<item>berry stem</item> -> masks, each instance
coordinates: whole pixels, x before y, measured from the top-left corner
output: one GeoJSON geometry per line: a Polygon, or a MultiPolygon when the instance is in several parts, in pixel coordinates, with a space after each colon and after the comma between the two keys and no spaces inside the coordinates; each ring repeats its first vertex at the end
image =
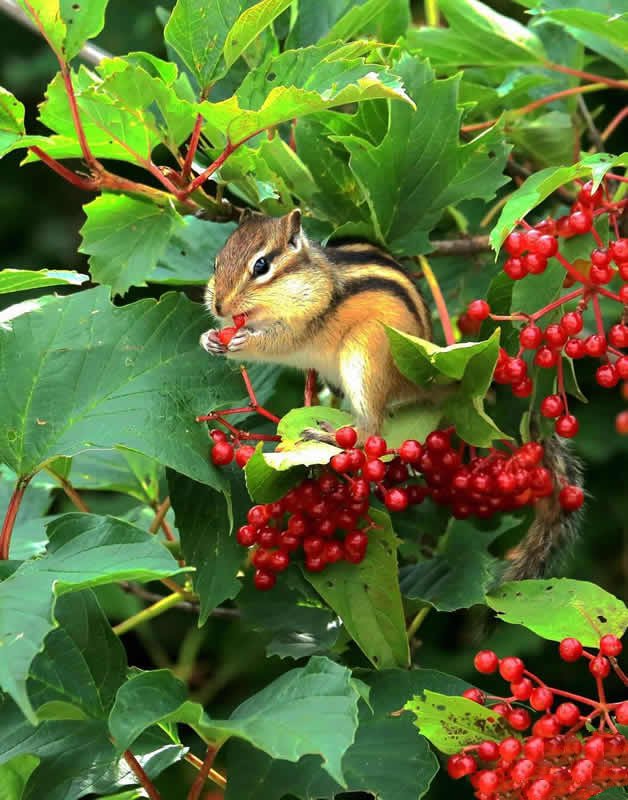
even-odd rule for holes
{"type": "Polygon", "coordinates": [[[31,475],[18,478],[7,509],[0,534],[0,560],[8,560],[9,556],[10,544],[16,518],[26,489],[33,475],[31,475]]]}
{"type": "Polygon", "coordinates": [[[555,253],[555,257],[561,264],[566,270],[574,280],[587,286],[590,284],[588,278],[578,271],[568,260],[564,258],[560,252],[555,253]]]}
{"type": "Polygon", "coordinates": [[[191,173],[192,165],[199,144],[202,126],[204,119],[202,115],[198,113],[191,136],[183,166],[181,172],[181,176],[186,180],[188,179],[191,173]]]}
{"type": "Polygon", "coordinates": [[[161,796],[160,794],[140,764],[130,750],[126,749],[124,752],[123,756],[128,765],[151,800],[161,800],[161,796]]]}
{"type": "Polygon", "coordinates": [[[608,77],[571,68],[550,61],[544,62],[544,67],[551,70],[575,76],[592,83],[602,83],[608,86],[625,90],[628,89],[628,81],[624,81],[613,79],[608,77]]]}
{"type": "Polygon", "coordinates": [[[580,296],[584,293],[584,289],[580,288],[559,298],[531,315],[530,318],[535,321],[564,304],[567,303],[580,296]]]}
{"type": "Polygon", "coordinates": [[[523,671],[524,676],[535,682],[540,687],[549,689],[553,694],[564,697],[595,708],[599,707],[599,702],[570,692],[557,689],[546,684],[536,675],[527,670],[523,671]]]}
{"type": "Polygon", "coordinates": [[[615,173],[607,172],[606,176],[614,180],[615,180],[628,183],[628,176],[625,176],[619,175],[615,173]]]}
{"type": "Polygon", "coordinates": [[[217,752],[217,748],[211,744],[207,748],[206,754],[200,768],[187,796],[187,800],[198,800],[205,784],[217,752]]]}
{"type": "Polygon", "coordinates": [[[149,532],[152,534],[156,534],[159,528],[161,527],[167,540],[173,542],[177,540],[170,526],[165,519],[167,513],[171,506],[171,502],[169,497],[167,497],[159,504],[155,510],[155,516],[149,528],[149,532]]]}
{"type": "Polygon", "coordinates": [[[309,407],[318,403],[318,398],[316,393],[317,377],[317,372],[313,369],[309,369],[307,372],[304,393],[304,406],[309,407]]]}
{"type": "Polygon", "coordinates": [[[564,415],[569,413],[567,396],[564,383],[564,369],[562,357],[559,356],[556,366],[557,382],[558,393],[559,393],[563,401],[564,409],[564,415]]]}
{"type": "Polygon", "coordinates": [[[277,424],[281,420],[276,416],[259,405],[251,381],[245,366],[240,366],[241,372],[250,401],[252,408],[263,416],[277,424]]]}
{"type": "Polygon", "coordinates": [[[615,130],[628,115],[628,106],[626,106],[620,111],[619,111],[602,132],[600,137],[602,141],[606,141],[612,134],[615,130]]]}
{"type": "Polygon", "coordinates": [[[447,345],[453,345],[456,341],[451,320],[440,286],[434,273],[430,265],[425,256],[419,255],[417,260],[421,268],[426,279],[436,305],[438,313],[445,339],[447,345]]]}
{"type": "Polygon", "coordinates": [[[592,304],[594,312],[597,330],[599,335],[605,338],[604,324],[600,307],[599,298],[595,292],[592,297],[592,304]]]}
{"type": "Polygon", "coordinates": [[[133,615],[112,628],[113,632],[118,636],[120,636],[141,624],[150,620],[160,615],[166,611],[172,608],[185,599],[185,595],[183,591],[177,591],[163,598],[133,615]]]}

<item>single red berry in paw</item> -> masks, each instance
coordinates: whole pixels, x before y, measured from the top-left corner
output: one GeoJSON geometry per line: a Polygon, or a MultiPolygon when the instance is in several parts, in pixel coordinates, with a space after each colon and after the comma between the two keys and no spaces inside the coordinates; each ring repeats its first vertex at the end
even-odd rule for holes
{"type": "Polygon", "coordinates": [[[611,634],[607,634],[602,637],[600,641],[600,653],[605,656],[612,657],[618,657],[622,651],[623,647],[622,643],[618,637],[611,634]]]}
{"type": "Polygon", "coordinates": [[[564,409],[564,404],[562,398],[557,394],[547,396],[543,399],[540,405],[540,412],[544,417],[552,419],[560,416],[564,409]]]}
{"type": "Polygon", "coordinates": [[[628,725],[628,701],[625,701],[615,708],[615,717],[617,722],[622,725],[628,725]]]}
{"type": "Polygon", "coordinates": [[[568,663],[572,663],[580,659],[583,653],[583,647],[580,641],[572,637],[567,637],[562,640],[559,645],[559,654],[562,660],[568,663]]]}
{"type": "Polygon", "coordinates": [[[566,511],[572,512],[581,508],[584,502],[584,492],[580,487],[572,485],[564,486],[559,493],[559,502],[561,507],[566,511]]]}
{"type": "Polygon", "coordinates": [[[628,238],[620,238],[610,243],[610,253],[612,258],[618,265],[628,261],[628,238]]]}
{"type": "Polygon", "coordinates": [[[558,418],[555,423],[555,430],[557,434],[565,438],[571,438],[575,436],[580,428],[576,417],[571,414],[565,414],[558,418]]]}
{"type": "Polygon", "coordinates": [[[499,665],[499,673],[503,679],[509,682],[519,682],[522,678],[525,667],[523,662],[520,658],[512,656],[503,658],[499,665]]]}
{"type": "Polygon", "coordinates": [[[345,426],[338,429],[335,434],[335,438],[338,445],[344,449],[349,449],[354,447],[357,441],[357,432],[353,427],[345,426]]]}
{"type": "Polygon", "coordinates": [[[387,450],[387,444],[385,439],[380,436],[369,436],[365,443],[364,449],[367,456],[371,459],[375,459],[384,455],[387,450]]]}
{"type": "Polygon", "coordinates": [[[485,300],[480,299],[472,301],[468,306],[466,313],[473,321],[480,322],[486,319],[489,315],[491,310],[489,305],[485,300]]]}
{"type": "Polygon", "coordinates": [[[218,331],[218,340],[222,345],[227,346],[231,341],[237,330],[235,327],[226,327],[218,331]]]}
{"type": "Polygon", "coordinates": [[[530,701],[532,708],[538,711],[546,711],[552,706],[554,698],[553,693],[545,687],[537,687],[531,692],[530,701]]]}
{"type": "Polygon", "coordinates": [[[234,315],[233,320],[236,330],[238,330],[244,326],[246,322],[246,315],[244,314],[234,315]]]}
{"type": "Polygon", "coordinates": [[[526,349],[534,350],[538,348],[542,341],[543,337],[543,333],[540,327],[532,323],[522,328],[519,334],[519,340],[522,347],[526,349]]]}
{"type": "Polygon", "coordinates": [[[477,653],[474,658],[474,666],[477,671],[483,674],[490,674],[495,672],[499,666],[499,659],[495,652],[490,650],[482,650],[477,653]]]}
{"type": "Polygon", "coordinates": [[[276,582],[276,575],[273,573],[263,569],[257,569],[254,574],[254,587],[260,591],[267,591],[273,588],[276,582]]]}
{"type": "Polygon", "coordinates": [[[211,459],[214,465],[219,466],[224,466],[228,464],[233,460],[234,452],[232,445],[225,441],[217,441],[211,449],[211,459]]]}
{"type": "Polygon", "coordinates": [[[605,656],[598,656],[589,661],[589,670],[594,677],[604,679],[610,674],[611,668],[610,662],[608,660],[605,656]]]}
{"type": "Polygon", "coordinates": [[[524,233],[518,231],[514,231],[506,237],[504,244],[504,248],[509,255],[514,256],[518,256],[523,253],[527,246],[526,237],[524,233]]]}
{"type": "Polygon", "coordinates": [[[240,468],[244,468],[248,462],[255,452],[255,448],[250,445],[243,445],[238,448],[235,454],[235,459],[236,463],[240,468]]]}

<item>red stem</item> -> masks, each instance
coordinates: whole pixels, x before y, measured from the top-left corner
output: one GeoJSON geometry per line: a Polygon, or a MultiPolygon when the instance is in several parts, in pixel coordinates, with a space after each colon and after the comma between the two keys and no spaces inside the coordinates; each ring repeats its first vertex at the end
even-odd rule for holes
{"type": "Polygon", "coordinates": [[[575,76],[587,81],[595,83],[603,83],[609,86],[626,90],[628,89],[628,81],[622,81],[610,78],[600,75],[570,68],[563,65],[552,62],[546,62],[544,65],[547,69],[575,76]]]}
{"type": "Polygon", "coordinates": [[[304,406],[309,407],[313,405],[316,393],[317,373],[315,369],[309,369],[307,372],[304,393],[304,406]]]}
{"type": "Polygon", "coordinates": [[[525,670],[524,675],[537,683],[541,687],[549,689],[553,694],[580,702],[581,704],[588,705],[594,708],[599,708],[599,702],[591,700],[590,698],[583,697],[579,695],[561,690],[548,686],[536,675],[525,670]]]}
{"type": "Polygon", "coordinates": [[[217,751],[213,746],[209,745],[205,757],[189,792],[187,800],[198,800],[199,797],[207,779],[217,751]]]}
{"type": "Polygon", "coordinates": [[[148,795],[151,800],[161,800],[161,796],[152,782],[140,764],[131,752],[130,750],[125,750],[123,756],[125,760],[148,795]]]}
{"type": "Polygon", "coordinates": [[[15,522],[23,497],[25,491],[32,476],[26,476],[18,478],[7,509],[0,534],[0,560],[7,560],[9,557],[10,543],[15,522]]]}
{"type": "Polygon", "coordinates": [[[196,120],[194,128],[192,133],[183,167],[181,173],[183,178],[186,179],[190,176],[193,160],[196,153],[201,133],[202,126],[204,118],[201,114],[198,114],[196,120]]]}
{"type": "Polygon", "coordinates": [[[252,407],[258,413],[277,424],[279,423],[280,418],[265,409],[258,403],[252,383],[245,367],[241,365],[241,373],[250,401],[252,407]]]}
{"type": "Polygon", "coordinates": [[[532,314],[530,318],[534,321],[564,304],[580,296],[584,293],[584,289],[581,288],[559,298],[547,306],[532,314]]]}
{"type": "Polygon", "coordinates": [[[624,119],[628,114],[628,106],[626,106],[620,111],[616,115],[601,133],[600,137],[604,142],[611,136],[614,131],[618,126],[624,119]]]}
{"type": "Polygon", "coordinates": [[[261,129],[253,132],[235,144],[228,141],[226,146],[222,153],[199,175],[194,179],[182,193],[182,199],[186,197],[202,185],[208,178],[218,170],[230,155],[244,143],[255,136],[260,134],[265,129],[261,129]]]}
{"type": "Polygon", "coordinates": [[[96,191],[99,187],[99,181],[92,179],[83,178],[67,168],[55,159],[46,154],[43,150],[36,146],[31,146],[29,149],[44,163],[51,169],[71,184],[81,189],[88,191],[96,191]]]}
{"type": "Polygon", "coordinates": [[[581,273],[566,259],[558,251],[555,255],[555,257],[561,264],[571,276],[574,280],[585,285],[589,285],[589,279],[581,273]]]}
{"type": "Polygon", "coordinates": [[[624,685],[628,686],[628,677],[621,668],[618,663],[616,657],[609,657],[609,660],[613,669],[618,677],[624,685]]]}
{"type": "Polygon", "coordinates": [[[84,158],[89,167],[98,167],[99,163],[93,155],[89,146],[82,124],[69,69],[67,64],[58,54],[61,72],[66,90],[67,94],[74,126],[84,158]]]}
{"type": "Polygon", "coordinates": [[[592,302],[598,333],[600,335],[603,337],[605,336],[604,324],[601,312],[599,301],[597,294],[593,294],[592,298],[592,302]]]}
{"type": "Polygon", "coordinates": [[[606,176],[612,179],[622,182],[628,182],[628,177],[615,174],[616,173],[607,172],[606,176]]]}

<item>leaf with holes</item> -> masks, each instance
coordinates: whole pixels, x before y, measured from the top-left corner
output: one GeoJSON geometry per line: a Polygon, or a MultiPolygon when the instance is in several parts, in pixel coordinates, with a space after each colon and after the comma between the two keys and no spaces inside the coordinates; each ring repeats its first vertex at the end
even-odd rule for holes
{"type": "Polygon", "coordinates": [[[105,12],[109,0],[83,0],[74,2],[67,0],[18,0],[19,4],[41,32],[45,35],[59,55],[68,61],[77,55],[87,40],[96,37],[103,28],[105,12]]]}
{"type": "Polygon", "coordinates": [[[506,583],[485,597],[487,604],[494,609],[500,619],[508,623],[523,625],[544,638],[554,641],[559,641],[566,637],[576,637],[587,647],[598,647],[601,636],[611,633],[621,638],[628,626],[628,609],[623,602],[593,583],[563,578],[547,580],[529,580],[506,583]]]}
{"type": "Polygon", "coordinates": [[[10,150],[15,143],[19,141],[24,134],[24,105],[19,101],[8,91],[0,86],[0,157],[10,150]]]}

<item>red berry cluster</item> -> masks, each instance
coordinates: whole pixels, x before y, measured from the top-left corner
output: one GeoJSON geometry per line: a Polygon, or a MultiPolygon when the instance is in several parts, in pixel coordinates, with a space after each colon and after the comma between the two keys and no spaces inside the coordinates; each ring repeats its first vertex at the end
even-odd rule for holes
{"type": "MultiPolygon", "coordinates": [[[[391,449],[381,436],[370,436],[362,449],[357,447],[357,433],[353,427],[342,427],[335,433],[336,441],[343,451],[332,456],[328,465],[275,502],[249,509],[247,524],[238,529],[237,540],[243,547],[254,548],[251,560],[256,569],[254,580],[258,589],[270,589],[276,583],[276,574],[286,569],[292,558],[301,558],[307,571],[317,572],[338,561],[361,562],[366,554],[369,530],[374,527],[368,513],[372,491],[390,512],[400,512],[429,498],[439,504],[449,506],[453,515],[460,520],[473,515],[488,519],[496,513],[515,510],[553,493],[556,489],[552,474],[542,464],[544,452],[542,445],[532,442],[505,450],[493,448],[484,456],[463,442],[452,443],[453,430],[435,430],[427,436],[424,445],[415,440],[405,440],[398,449],[391,449]]],[[[229,464],[234,456],[234,447],[223,432],[215,430],[210,434],[214,440],[212,458],[215,464],[229,464]]],[[[559,490],[559,501],[564,511],[575,511],[583,504],[584,494],[578,486],[566,485],[559,490]]],[[[253,447],[243,444],[235,453],[236,464],[243,467],[254,451],[253,447]]]]}
{"type": "MultiPolygon", "coordinates": [[[[623,351],[628,348],[628,240],[618,235],[617,217],[627,202],[611,203],[605,200],[605,192],[601,186],[595,192],[590,181],[582,187],[569,214],[555,221],[549,217],[532,227],[523,221],[505,240],[504,247],[509,256],[502,267],[510,279],[517,280],[544,272],[550,258],[555,258],[566,270],[563,288],[579,287],[530,315],[514,314],[508,317],[492,316],[498,320],[520,320],[525,323],[519,333],[519,352],[513,357],[501,349],[494,376],[495,383],[510,385],[515,397],[528,398],[533,392],[533,380],[528,374],[528,363],[523,356],[526,351],[533,352],[532,362],[539,368],[556,370],[558,392],[543,399],[540,410],[545,417],[555,420],[555,432],[562,437],[572,437],[578,432],[578,420],[569,411],[564,382],[562,354],[572,359],[592,358],[600,361],[596,374],[596,382],[603,388],[614,388],[621,381],[628,383],[628,356],[623,351]],[[586,262],[579,260],[572,264],[560,253],[559,240],[590,233],[596,244],[586,262]],[[619,320],[606,331],[600,308],[600,296],[618,302],[623,307],[619,320]],[[595,218],[607,214],[616,236],[606,247],[594,226],[595,218]],[[542,317],[577,299],[577,307],[562,314],[559,320],[543,326],[537,324],[542,317]],[[584,315],[588,308],[592,309],[593,325],[588,329],[584,315]]],[[[475,299],[458,321],[462,333],[477,333],[483,320],[492,315],[487,301],[475,299]]],[[[616,421],[617,432],[628,433],[628,414],[623,414],[616,421]]]]}
{"type": "Polygon", "coordinates": [[[540,678],[528,671],[520,658],[511,656],[500,659],[492,650],[482,650],[475,655],[474,665],[481,674],[498,673],[510,686],[510,697],[489,699],[481,690],[473,688],[464,692],[464,697],[489,707],[502,717],[510,730],[501,741],[488,739],[469,746],[449,758],[447,767],[450,776],[455,779],[468,776],[479,800],[546,800],[565,797],[581,800],[591,797],[610,787],[628,785],[628,740],[617,729],[616,724],[628,724],[628,701],[606,702],[603,682],[614,667],[621,680],[628,684],[628,680],[615,661],[622,649],[621,641],[614,635],[602,636],[597,655],[589,654],[576,638],[566,638],[559,644],[559,655],[569,664],[585,657],[598,688],[598,699],[594,700],[547,686],[540,678]],[[526,703],[539,714],[534,720],[530,709],[514,703],[526,703]],[[598,730],[590,730],[597,720],[598,730]]]}
{"type": "Polygon", "coordinates": [[[255,452],[255,447],[251,445],[242,444],[237,440],[230,442],[226,434],[219,429],[215,429],[210,432],[210,436],[214,444],[211,449],[210,453],[213,464],[217,466],[227,466],[235,459],[237,466],[243,469],[248,461],[255,452]]]}

